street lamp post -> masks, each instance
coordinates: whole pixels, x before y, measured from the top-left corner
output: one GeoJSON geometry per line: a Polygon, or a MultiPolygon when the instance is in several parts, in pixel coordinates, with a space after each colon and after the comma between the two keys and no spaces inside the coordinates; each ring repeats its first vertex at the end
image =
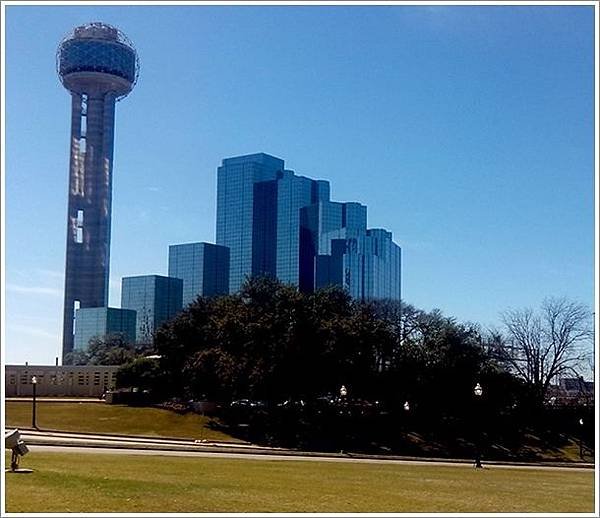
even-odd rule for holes
{"type": "Polygon", "coordinates": [[[345,399],[347,395],[347,389],[345,385],[342,385],[340,388],[340,398],[341,396],[342,400],[346,400],[345,399]]]}
{"type": "Polygon", "coordinates": [[[481,397],[483,393],[483,390],[479,382],[474,388],[474,393],[476,401],[476,424],[477,430],[476,447],[475,464],[475,468],[482,468],[481,459],[481,426],[480,403],[481,397]]]}
{"type": "Polygon", "coordinates": [[[580,428],[579,441],[579,451],[580,459],[583,460],[583,428],[584,422],[583,418],[580,418],[579,421],[580,428]]]}
{"type": "Polygon", "coordinates": [[[404,414],[405,414],[404,425],[405,429],[408,430],[409,420],[409,413],[411,409],[409,401],[408,400],[404,402],[403,406],[404,414]]]}
{"type": "Polygon", "coordinates": [[[32,396],[33,394],[32,403],[32,427],[37,430],[36,419],[36,394],[37,380],[36,376],[32,376],[31,380],[32,386],[32,396]]]}
{"type": "Polygon", "coordinates": [[[404,432],[404,436],[403,440],[406,445],[408,441],[406,437],[411,429],[412,421],[410,414],[411,407],[409,402],[407,399],[402,406],[404,413],[404,418],[402,421],[404,432]]]}
{"type": "MultiPolygon", "coordinates": [[[[342,421],[348,421],[344,417],[346,413],[346,406],[347,402],[346,398],[347,398],[348,391],[345,385],[341,385],[339,393],[340,395],[340,401],[341,407],[340,416],[342,419],[342,421]]],[[[346,424],[348,423],[343,423],[342,440],[342,447],[339,454],[344,454],[344,449],[346,445],[347,441],[347,433],[346,424]]]]}

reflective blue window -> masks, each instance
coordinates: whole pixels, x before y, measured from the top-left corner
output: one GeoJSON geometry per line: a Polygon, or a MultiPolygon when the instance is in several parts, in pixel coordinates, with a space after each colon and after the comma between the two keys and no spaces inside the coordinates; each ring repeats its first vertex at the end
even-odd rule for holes
{"type": "Polygon", "coordinates": [[[176,315],[182,308],[183,283],[181,279],[155,275],[148,275],[144,276],[126,277],[122,279],[121,308],[132,309],[136,311],[136,338],[139,343],[151,343],[154,332],[162,323],[176,315]]]}
{"type": "Polygon", "coordinates": [[[200,296],[211,296],[223,294],[227,294],[229,289],[229,249],[222,246],[201,242],[176,245],[169,246],[169,277],[183,279],[183,305],[186,306],[200,296]]]}
{"type": "Polygon", "coordinates": [[[131,310],[117,308],[99,307],[97,308],[81,308],[76,310],[75,321],[74,346],[74,350],[85,350],[88,346],[90,340],[94,338],[103,338],[109,335],[120,335],[127,341],[134,342],[136,338],[136,312],[131,310]]]}

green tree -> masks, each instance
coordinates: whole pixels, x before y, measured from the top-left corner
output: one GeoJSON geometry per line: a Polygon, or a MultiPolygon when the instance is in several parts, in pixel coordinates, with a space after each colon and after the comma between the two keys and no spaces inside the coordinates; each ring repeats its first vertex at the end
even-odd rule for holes
{"type": "Polygon", "coordinates": [[[148,390],[157,395],[162,395],[164,392],[164,384],[169,382],[164,375],[159,363],[159,359],[154,357],[138,357],[123,364],[116,373],[116,382],[118,388],[136,388],[140,390],[148,390]]]}
{"type": "Polygon", "coordinates": [[[108,335],[95,337],[90,340],[86,349],[82,350],[74,350],[66,357],[66,363],[74,365],[121,365],[130,361],[143,352],[136,349],[135,345],[126,340],[122,334],[110,334],[108,335]]]}
{"type": "Polygon", "coordinates": [[[295,288],[271,278],[249,278],[237,295],[209,299],[199,298],[177,317],[160,328],[156,335],[156,344],[164,369],[180,380],[170,385],[179,394],[209,394],[213,397],[230,398],[276,398],[303,397],[339,389],[341,383],[351,383],[357,388],[366,386],[370,375],[377,371],[381,347],[394,339],[378,318],[370,305],[354,302],[344,289],[330,288],[310,294],[302,294],[295,288]]]}

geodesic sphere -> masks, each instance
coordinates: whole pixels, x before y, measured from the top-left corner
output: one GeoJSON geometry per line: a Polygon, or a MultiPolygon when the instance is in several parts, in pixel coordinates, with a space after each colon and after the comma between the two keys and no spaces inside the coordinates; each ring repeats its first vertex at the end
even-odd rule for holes
{"type": "Polygon", "coordinates": [[[91,84],[95,82],[100,89],[111,88],[120,96],[126,95],[133,87],[136,82],[139,68],[137,54],[131,43],[119,30],[106,24],[94,23],[75,28],[73,32],[63,40],[59,46],[57,54],[57,70],[63,84],[69,90],[80,92],[90,88],[91,84]]]}

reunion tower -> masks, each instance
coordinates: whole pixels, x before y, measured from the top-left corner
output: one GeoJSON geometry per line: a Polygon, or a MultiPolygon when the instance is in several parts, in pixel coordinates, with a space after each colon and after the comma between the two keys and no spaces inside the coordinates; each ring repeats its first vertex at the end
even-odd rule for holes
{"type": "Polygon", "coordinates": [[[129,94],[136,82],[139,71],[138,57],[134,46],[119,29],[103,23],[91,23],[77,27],[61,41],[57,51],[57,71],[63,86],[69,90],[72,99],[71,118],[69,183],[62,355],[63,363],[68,363],[68,354],[73,350],[75,310],[80,307],[106,307],[108,302],[109,268],[111,223],[111,204],[115,103],[129,94]]]}

